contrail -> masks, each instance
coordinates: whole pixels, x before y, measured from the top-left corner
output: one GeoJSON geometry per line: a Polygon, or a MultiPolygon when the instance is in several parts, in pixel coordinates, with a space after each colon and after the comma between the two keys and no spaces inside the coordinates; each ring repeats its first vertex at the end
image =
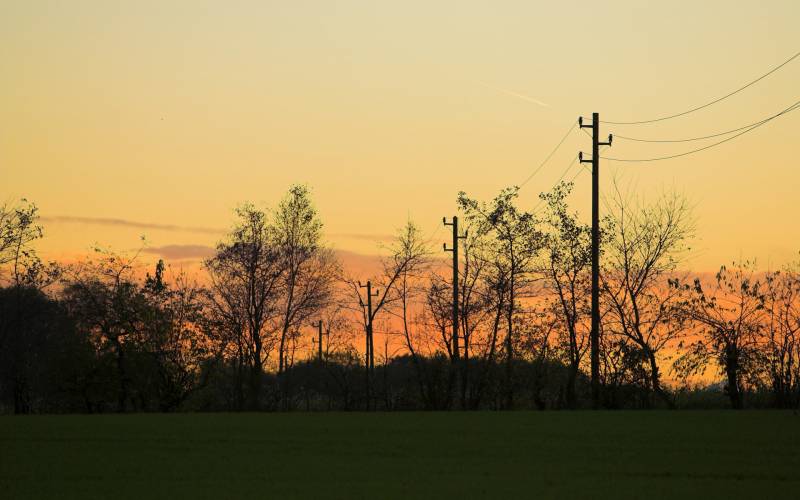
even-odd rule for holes
{"type": "Polygon", "coordinates": [[[476,82],[480,85],[495,91],[503,93],[508,95],[514,97],[536,104],[542,107],[550,107],[548,104],[534,98],[512,91],[505,89],[495,87],[482,82],[476,82]]]}

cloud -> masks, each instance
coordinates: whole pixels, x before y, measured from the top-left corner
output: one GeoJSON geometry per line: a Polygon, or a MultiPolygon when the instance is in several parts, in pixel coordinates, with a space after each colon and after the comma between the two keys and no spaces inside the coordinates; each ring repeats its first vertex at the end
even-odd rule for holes
{"type": "Polygon", "coordinates": [[[354,239],[358,240],[377,241],[391,240],[395,236],[388,234],[378,234],[356,233],[331,233],[326,235],[327,237],[332,238],[354,239]]]}
{"type": "Polygon", "coordinates": [[[127,227],[139,229],[148,229],[168,231],[180,231],[219,235],[225,232],[225,229],[218,228],[195,226],[186,226],[167,224],[148,223],[114,218],[79,217],[71,216],[43,216],[39,219],[45,223],[65,223],[86,224],[112,226],[127,227]]]}
{"type": "MultiPolygon", "coordinates": [[[[171,224],[166,224],[150,223],[114,218],[80,217],[76,216],[41,216],[40,221],[44,223],[57,224],[86,224],[106,226],[129,227],[129,228],[200,233],[218,235],[222,235],[227,231],[222,228],[218,228],[198,226],[187,226],[171,224]]],[[[388,234],[348,233],[330,233],[326,235],[328,238],[376,241],[392,240],[395,236],[388,234]]]]}
{"type": "MultiPolygon", "coordinates": [[[[181,245],[176,244],[156,247],[145,247],[142,252],[154,255],[167,261],[199,260],[208,258],[214,255],[216,250],[210,246],[202,245],[181,245]]],[[[377,255],[363,254],[350,251],[336,249],[334,252],[344,267],[359,273],[366,273],[370,274],[378,272],[381,267],[381,256],[377,255]]]]}
{"type": "Polygon", "coordinates": [[[167,245],[158,247],[147,247],[142,250],[144,252],[157,255],[162,258],[168,260],[204,259],[214,255],[215,249],[211,247],[203,245],[167,245]]]}

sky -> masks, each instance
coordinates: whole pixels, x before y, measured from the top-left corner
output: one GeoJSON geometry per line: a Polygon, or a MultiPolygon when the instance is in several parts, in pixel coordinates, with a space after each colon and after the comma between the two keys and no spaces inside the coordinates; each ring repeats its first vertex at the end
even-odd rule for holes
{"type": "MultiPolygon", "coordinates": [[[[174,259],[202,257],[233,222],[232,209],[246,200],[273,207],[293,182],[310,185],[332,247],[368,255],[412,217],[437,246],[447,235],[440,218],[454,214],[457,191],[488,200],[504,187],[521,183],[541,164],[579,115],[598,112],[605,121],[634,121],[677,113],[720,97],[768,71],[800,50],[798,1],[439,2],[311,1],[274,2],[84,1],[46,2],[0,1],[0,199],[30,198],[39,205],[47,236],[38,245],[44,256],[76,255],[96,244],[121,251],[137,248],[144,234],[152,254],[174,259]]],[[[756,259],[764,269],[796,259],[800,249],[799,156],[800,112],[789,114],[719,147],[677,159],[650,163],[601,163],[601,192],[607,193],[614,180],[647,199],[672,188],[686,194],[694,207],[697,231],[689,266],[706,271],[741,258],[756,259]]],[[[692,137],[737,128],[781,111],[799,99],[800,58],[747,90],[696,113],[655,124],[632,126],[603,125],[600,132],[655,139],[692,137]]],[[[588,217],[591,178],[576,165],[563,174],[578,151],[591,152],[589,138],[573,130],[553,157],[521,190],[521,205],[528,208],[563,175],[576,183],[571,203],[588,217]]],[[[662,156],[694,149],[696,143],[640,145],[618,139],[605,154],[622,158],[662,156]]]]}

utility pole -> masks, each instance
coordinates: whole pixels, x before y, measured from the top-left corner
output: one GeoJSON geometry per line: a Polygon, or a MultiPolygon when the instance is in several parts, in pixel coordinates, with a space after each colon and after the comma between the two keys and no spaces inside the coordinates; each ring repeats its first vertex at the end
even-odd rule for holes
{"type": "MultiPolygon", "coordinates": [[[[378,290],[373,294],[371,282],[368,280],[365,286],[359,282],[359,287],[367,289],[367,320],[366,343],[365,363],[366,369],[366,382],[367,404],[367,409],[370,409],[371,377],[374,371],[374,363],[373,322],[372,297],[377,296],[378,290]]],[[[364,306],[363,301],[360,305],[364,306]]]]}
{"type": "Polygon", "coordinates": [[[330,324],[330,320],[326,329],[325,334],[327,338],[327,341],[325,345],[325,356],[324,354],[326,361],[329,356],[330,340],[330,328],[331,330],[330,324]]]}
{"type": "Polygon", "coordinates": [[[579,162],[592,164],[592,239],[591,256],[592,260],[591,271],[592,276],[591,291],[591,377],[592,399],[593,408],[597,410],[600,406],[599,340],[600,319],[599,304],[599,253],[600,247],[599,220],[599,146],[611,146],[613,137],[609,133],[608,142],[599,142],[599,114],[595,112],[592,116],[592,125],[584,125],[582,116],[578,119],[580,128],[592,128],[592,160],[583,160],[583,153],[579,152],[579,162]]]}
{"type": "Polygon", "coordinates": [[[467,236],[460,236],[458,229],[458,216],[452,216],[452,222],[448,223],[445,216],[442,220],[445,226],[452,226],[452,248],[447,248],[447,243],[443,244],[443,250],[446,252],[452,252],[453,257],[452,270],[453,275],[452,280],[452,289],[453,293],[452,306],[452,353],[454,361],[458,361],[460,355],[458,338],[459,330],[459,287],[458,282],[459,278],[458,243],[459,239],[465,239],[467,236]]]}
{"type": "Polygon", "coordinates": [[[323,324],[322,320],[318,320],[316,324],[311,325],[318,328],[318,338],[317,342],[318,352],[318,360],[321,365],[323,358],[323,351],[322,347],[323,343],[323,324]]]}

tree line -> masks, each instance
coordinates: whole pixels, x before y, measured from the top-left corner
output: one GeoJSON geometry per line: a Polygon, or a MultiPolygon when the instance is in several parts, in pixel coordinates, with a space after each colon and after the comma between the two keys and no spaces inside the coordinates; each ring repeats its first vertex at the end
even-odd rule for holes
{"type": "MultiPolygon", "coordinates": [[[[204,263],[201,275],[173,271],[161,260],[148,270],[134,255],[100,251],[75,264],[44,263],[32,249],[43,234],[36,205],[24,200],[0,207],[0,413],[172,411],[574,409],[590,407],[589,363],[591,230],[566,203],[573,185],[562,183],[540,197],[536,210],[520,208],[518,187],[505,189],[488,202],[459,193],[456,206],[464,223],[456,294],[459,302],[456,339],[453,332],[453,283],[448,265],[411,220],[397,233],[373,276],[362,276],[344,268],[323,238],[323,225],[307,186],[293,186],[272,210],[245,203],[235,211],[235,224],[204,263]]],[[[607,201],[607,216],[602,220],[600,368],[602,406],[608,408],[798,407],[800,403],[800,266],[791,264],[779,270],[759,271],[749,261],[721,267],[714,276],[685,270],[695,228],[686,198],[671,191],[646,201],[617,188],[607,201]]]]}

